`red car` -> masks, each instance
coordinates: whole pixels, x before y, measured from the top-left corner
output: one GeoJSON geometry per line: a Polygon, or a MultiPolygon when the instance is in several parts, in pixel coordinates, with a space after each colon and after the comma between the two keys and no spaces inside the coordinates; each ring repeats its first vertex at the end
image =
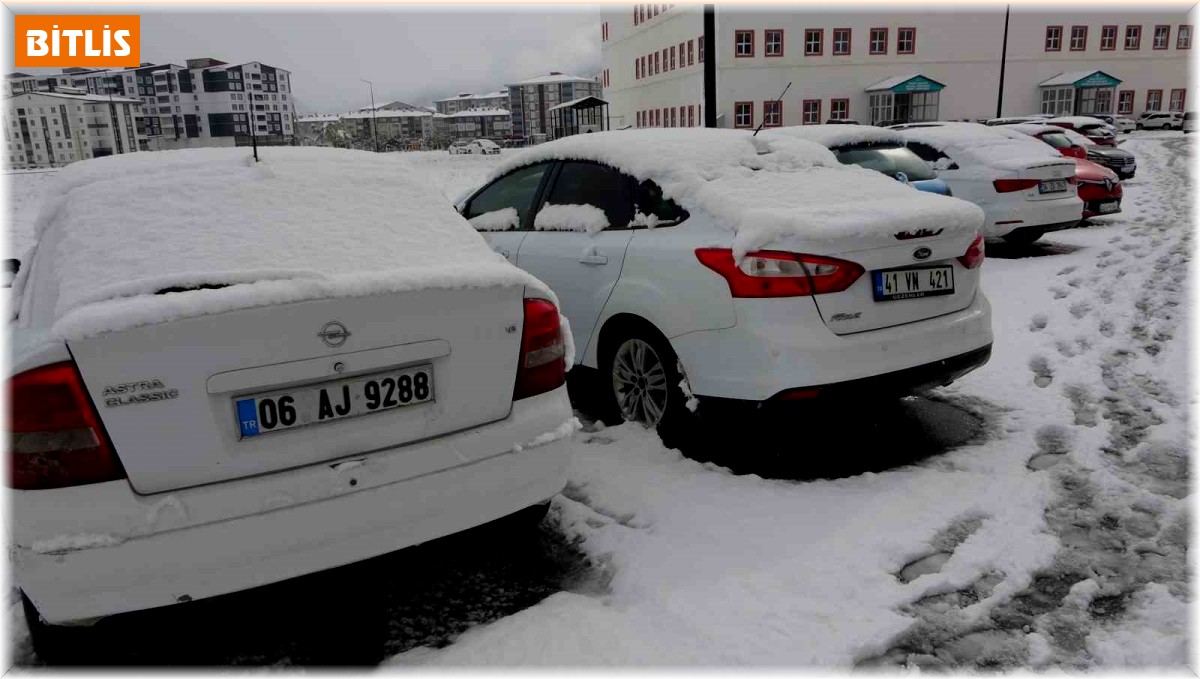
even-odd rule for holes
{"type": "Polygon", "coordinates": [[[1115,133],[1112,128],[1101,120],[1085,116],[1069,116],[1065,117],[1055,118],[1044,120],[1045,124],[1072,130],[1084,135],[1090,140],[1100,146],[1115,147],[1117,146],[1115,133]]]}
{"type": "Polygon", "coordinates": [[[1054,147],[1064,156],[1075,158],[1078,183],[1078,195],[1084,202],[1082,216],[1086,218],[1117,213],[1121,211],[1120,204],[1124,193],[1119,178],[1113,171],[1086,158],[1086,149],[1082,146],[1074,143],[1067,135],[1063,134],[1060,127],[1047,124],[1023,123],[999,127],[995,129],[1010,131],[1034,137],[1054,147]]]}

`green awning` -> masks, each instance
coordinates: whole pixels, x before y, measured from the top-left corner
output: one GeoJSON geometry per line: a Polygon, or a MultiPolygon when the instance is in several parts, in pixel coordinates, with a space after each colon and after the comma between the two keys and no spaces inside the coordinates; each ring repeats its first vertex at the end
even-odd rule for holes
{"type": "Polygon", "coordinates": [[[866,88],[866,92],[889,91],[895,93],[938,92],[944,89],[945,85],[919,74],[909,74],[885,79],[866,88]]]}
{"type": "Polygon", "coordinates": [[[1061,73],[1040,83],[1039,87],[1069,87],[1082,88],[1103,87],[1108,88],[1118,86],[1122,81],[1102,71],[1096,70],[1061,73]]]}

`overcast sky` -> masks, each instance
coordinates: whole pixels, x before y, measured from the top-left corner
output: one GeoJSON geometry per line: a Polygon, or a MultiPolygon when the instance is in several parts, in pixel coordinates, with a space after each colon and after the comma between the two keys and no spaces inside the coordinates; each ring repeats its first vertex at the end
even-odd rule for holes
{"type": "MultiPolygon", "coordinates": [[[[162,6],[26,6],[7,4],[7,35],[13,35],[13,13],[140,14],[142,30],[141,61],[183,64],[187,58],[212,57],[235,64],[255,60],[290,71],[298,113],[346,111],[368,105],[368,87],[359,78],[373,80],[376,103],[399,100],[419,106],[461,92],[483,92],[501,89],[507,83],[555,71],[592,77],[600,71],[600,37],[598,8],[582,6],[559,9],[543,5],[510,7],[478,6],[319,8],[297,11],[253,10],[223,6],[198,10],[193,6],[184,11],[162,6]]],[[[3,50],[4,72],[12,72],[12,48],[3,50]]]]}

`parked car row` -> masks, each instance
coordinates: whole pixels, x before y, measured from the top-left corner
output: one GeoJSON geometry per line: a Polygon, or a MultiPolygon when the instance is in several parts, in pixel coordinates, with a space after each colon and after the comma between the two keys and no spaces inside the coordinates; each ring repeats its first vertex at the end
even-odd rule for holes
{"type": "Polygon", "coordinates": [[[501,151],[501,147],[493,141],[486,139],[477,139],[475,140],[458,140],[452,143],[448,148],[448,152],[453,155],[460,154],[469,154],[498,155],[501,151]]]}

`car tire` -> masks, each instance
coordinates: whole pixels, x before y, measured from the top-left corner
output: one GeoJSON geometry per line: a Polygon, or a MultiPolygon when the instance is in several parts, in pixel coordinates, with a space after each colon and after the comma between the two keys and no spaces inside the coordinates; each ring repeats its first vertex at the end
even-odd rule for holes
{"type": "Polygon", "coordinates": [[[604,389],[603,419],[609,422],[636,421],[647,427],[654,426],[666,447],[679,448],[691,443],[689,433],[696,431],[697,416],[686,407],[687,399],[680,386],[682,379],[678,367],[678,358],[666,339],[652,326],[644,322],[629,322],[615,333],[602,347],[600,379],[604,389]]]}
{"type": "Polygon", "coordinates": [[[1030,245],[1046,234],[1043,230],[1035,229],[1019,229],[1002,237],[1008,243],[1014,245],[1030,245]]]}
{"type": "Polygon", "coordinates": [[[1137,123],[1135,127],[1136,130],[1141,131],[1139,130],[1144,130],[1144,125],[1141,123],[1137,123]]]}
{"type": "Polygon", "coordinates": [[[96,663],[98,647],[95,631],[89,627],[82,627],[53,625],[44,621],[28,596],[22,590],[21,594],[24,617],[30,634],[31,645],[38,659],[48,665],[80,665],[96,663]]]}

